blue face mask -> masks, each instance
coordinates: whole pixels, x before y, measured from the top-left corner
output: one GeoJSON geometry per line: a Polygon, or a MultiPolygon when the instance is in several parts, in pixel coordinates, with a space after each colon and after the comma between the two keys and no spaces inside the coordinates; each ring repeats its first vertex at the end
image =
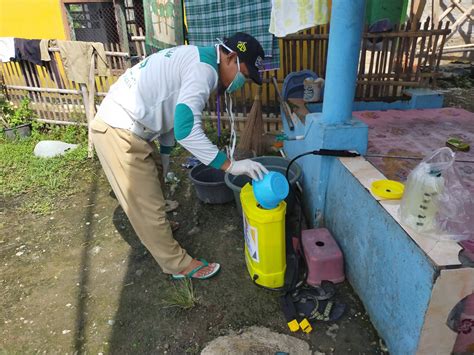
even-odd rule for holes
{"type": "Polygon", "coordinates": [[[236,91],[242,87],[245,83],[246,79],[244,75],[240,72],[240,64],[238,56],[237,59],[237,67],[238,69],[236,74],[233,80],[229,86],[227,87],[226,92],[230,94],[236,91]]]}

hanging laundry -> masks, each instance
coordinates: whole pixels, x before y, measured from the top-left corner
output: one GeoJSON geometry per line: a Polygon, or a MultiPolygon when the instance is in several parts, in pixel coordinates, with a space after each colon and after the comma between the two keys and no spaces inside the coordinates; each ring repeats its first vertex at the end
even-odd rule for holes
{"type": "Polygon", "coordinates": [[[39,47],[40,45],[41,60],[44,61],[51,61],[51,58],[49,52],[49,41],[51,40],[45,39],[41,39],[40,42],[39,47]]]}
{"type": "Polygon", "coordinates": [[[296,0],[292,1],[276,0],[272,0],[271,20],[270,23],[269,31],[278,37],[285,37],[286,35],[295,33],[301,30],[309,28],[318,25],[327,24],[329,20],[328,0],[296,0]]]}
{"type": "Polygon", "coordinates": [[[143,0],[145,24],[146,29],[145,33],[145,43],[158,49],[162,49],[184,44],[184,34],[183,13],[183,9],[181,0],[143,0]]]}
{"type": "Polygon", "coordinates": [[[97,75],[102,76],[108,76],[109,72],[107,66],[107,62],[104,47],[102,43],[90,42],[57,40],[55,43],[59,48],[61,59],[62,59],[64,68],[69,79],[77,83],[88,83],[89,77],[91,57],[95,51],[97,54],[96,66],[97,68],[97,75]]]}
{"type": "Polygon", "coordinates": [[[13,58],[15,58],[15,51],[14,38],[12,37],[0,37],[0,58],[1,62],[8,62],[13,58]]]}
{"type": "Polygon", "coordinates": [[[42,65],[40,49],[39,45],[40,41],[36,39],[32,39],[14,38],[15,52],[15,60],[20,61],[27,61],[34,64],[38,65],[42,65]]]}
{"type": "Polygon", "coordinates": [[[249,34],[256,38],[260,43],[265,53],[265,59],[263,65],[266,71],[279,68],[280,54],[278,40],[268,30],[270,22],[271,6],[271,0],[263,0],[259,1],[251,0],[229,0],[225,1],[219,0],[185,0],[188,35],[189,43],[198,46],[208,46],[216,43],[216,37],[223,39],[231,36],[237,32],[244,32],[249,34]]]}

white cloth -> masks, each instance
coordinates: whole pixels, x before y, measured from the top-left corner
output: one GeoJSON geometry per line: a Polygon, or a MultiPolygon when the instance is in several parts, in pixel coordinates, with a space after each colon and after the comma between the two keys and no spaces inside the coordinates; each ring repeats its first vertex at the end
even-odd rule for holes
{"type": "Polygon", "coordinates": [[[13,37],[0,37],[0,58],[1,62],[9,62],[11,58],[15,58],[15,54],[14,39],[13,37]]]}
{"type": "Polygon", "coordinates": [[[219,151],[217,147],[211,143],[204,133],[202,125],[202,112],[209,98],[210,93],[217,88],[218,78],[216,62],[217,58],[214,48],[211,57],[213,63],[203,62],[198,47],[189,45],[170,48],[151,55],[141,62],[126,71],[110,89],[99,109],[97,115],[108,124],[114,127],[128,129],[132,121],[136,121],[151,131],[156,132],[160,143],[166,146],[174,146],[174,140],[173,129],[179,131],[179,127],[174,127],[176,105],[182,103],[190,108],[194,117],[194,122],[188,135],[179,140],[180,144],[194,155],[204,164],[209,165],[216,157],[219,151]]]}
{"type": "Polygon", "coordinates": [[[269,32],[274,34],[277,37],[284,37],[289,34],[292,34],[304,29],[319,25],[328,23],[328,0],[272,0],[271,18],[270,23],[269,32]]]}

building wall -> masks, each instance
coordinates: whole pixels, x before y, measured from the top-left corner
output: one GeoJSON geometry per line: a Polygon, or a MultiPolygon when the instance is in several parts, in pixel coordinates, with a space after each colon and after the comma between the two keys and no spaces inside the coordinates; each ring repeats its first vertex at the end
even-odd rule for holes
{"type": "Polygon", "coordinates": [[[61,10],[61,0],[0,0],[0,37],[13,37],[37,39],[66,39],[66,33],[61,10]]]}

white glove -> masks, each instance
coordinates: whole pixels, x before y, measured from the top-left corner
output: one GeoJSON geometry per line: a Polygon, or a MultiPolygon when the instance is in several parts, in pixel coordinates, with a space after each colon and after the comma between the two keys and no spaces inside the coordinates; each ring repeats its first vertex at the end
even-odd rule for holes
{"type": "Polygon", "coordinates": [[[170,155],[168,154],[160,154],[161,158],[161,162],[163,167],[163,176],[165,179],[169,171],[170,157],[170,155]]]}
{"type": "Polygon", "coordinates": [[[230,165],[225,171],[233,175],[246,175],[250,177],[255,180],[259,180],[263,179],[264,175],[268,173],[268,171],[261,163],[253,161],[249,159],[237,161],[232,161],[230,165]]]}

